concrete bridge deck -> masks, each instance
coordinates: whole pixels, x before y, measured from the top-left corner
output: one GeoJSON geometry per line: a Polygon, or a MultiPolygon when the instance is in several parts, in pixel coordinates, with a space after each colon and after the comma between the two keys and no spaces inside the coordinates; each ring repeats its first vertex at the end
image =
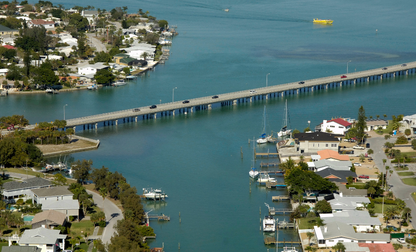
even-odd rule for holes
{"type": "Polygon", "coordinates": [[[290,95],[296,95],[302,93],[308,93],[317,90],[328,89],[368,82],[373,80],[377,80],[416,73],[416,62],[409,63],[363,71],[344,74],[347,77],[341,78],[343,74],[320,78],[307,80],[303,80],[303,84],[295,82],[259,88],[254,91],[248,90],[244,90],[230,93],[218,94],[218,99],[211,96],[189,99],[189,103],[184,103],[181,101],[159,104],[156,108],[151,109],[149,106],[136,108],[129,109],[84,117],[69,119],[67,121],[67,128],[71,127],[82,126],[89,128],[97,128],[99,123],[103,123],[103,126],[114,125],[118,125],[118,120],[123,119],[124,122],[137,121],[138,118],[145,119],[154,119],[160,116],[170,116],[175,115],[175,111],[181,113],[195,112],[193,110],[200,110],[211,109],[212,104],[220,104],[223,106],[236,105],[240,103],[252,102],[255,99],[265,99],[283,97],[290,95]]]}

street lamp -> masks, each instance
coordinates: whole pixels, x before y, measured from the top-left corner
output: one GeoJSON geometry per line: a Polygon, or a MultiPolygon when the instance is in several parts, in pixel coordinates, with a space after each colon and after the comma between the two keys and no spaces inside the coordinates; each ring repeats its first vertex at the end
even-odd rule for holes
{"type": "Polygon", "coordinates": [[[172,94],[172,102],[174,102],[174,90],[178,88],[176,86],[174,89],[173,87],[172,94]]]}
{"type": "Polygon", "coordinates": [[[269,72],[266,76],[266,88],[268,85],[268,75],[270,75],[270,74],[269,72]]]}
{"type": "Polygon", "coordinates": [[[348,63],[352,61],[351,60],[347,62],[347,75],[348,73],[348,63]]]}
{"type": "Polygon", "coordinates": [[[63,107],[63,109],[64,117],[63,117],[65,121],[65,107],[69,105],[67,104],[66,103],[63,107]]]}

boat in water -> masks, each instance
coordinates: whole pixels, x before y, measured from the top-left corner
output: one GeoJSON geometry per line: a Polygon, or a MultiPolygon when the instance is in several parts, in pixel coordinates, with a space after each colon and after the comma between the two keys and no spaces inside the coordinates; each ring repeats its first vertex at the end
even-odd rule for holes
{"type": "Polygon", "coordinates": [[[154,189],[150,188],[150,189],[143,188],[143,195],[146,199],[151,200],[163,200],[167,198],[169,197],[159,189],[154,189]]]}
{"type": "Polygon", "coordinates": [[[260,183],[275,182],[277,182],[276,178],[274,178],[270,177],[270,175],[266,173],[259,173],[259,176],[257,180],[260,183]]]}
{"type": "Polygon", "coordinates": [[[265,218],[263,220],[263,232],[275,232],[276,230],[276,222],[272,216],[265,216],[265,218]]]}
{"type": "Polygon", "coordinates": [[[313,23],[316,24],[332,24],[333,22],[333,20],[325,19],[313,19],[313,23]]]}
{"type": "Polygon", "coordinates": [[[91,85],[86,88],[89,90],[96,90],[97,89],[97,85],[95,84],[91,85]]]}
{"type": "Polygon", "coordinates": [[[297,251],[295,247],[284,247],[283,250],[283,252],[298,252],[298,249],[297,251]]]}
{"type": "Polygon", "coordinates": [[[259,144],[262,144],[267,143],[272,140],[272,138],[271,136],[266,134],[265,131],[266,133],[266,106],[264,106],[263,121],[263,132],[259,139],[258,139],[255,141],[259,144]]]}
{"type": "Polygon", "coordinates": [[[127,84],[124,79],[121,79],[112,84],[113,86],[117,87],[118,86],[122,86],[127,84]]]}
{"type": "Polygon", "coordinates": [[[254,179],[256,179],[259,175],[259,170],[258,172],[254,166],[255,166],[255,147],[253,144],[253,161],[251,169],[249,172],[249,176],[254,179]]]}
{"type": "Polygon", "coordinates": [[[287,103],[287,99],[285,102],[285,109],[283,123],[282,129],[277,133],[278,137],[290,136],[291,130],[292,129],[287,129],[288,125],[288,114],[287,103]]]}

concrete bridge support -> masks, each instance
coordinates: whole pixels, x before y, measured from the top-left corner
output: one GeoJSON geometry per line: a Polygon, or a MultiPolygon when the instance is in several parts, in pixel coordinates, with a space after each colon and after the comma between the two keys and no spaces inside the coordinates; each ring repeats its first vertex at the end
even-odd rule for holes
{"type": "Polygon", "coordinates": [[[208,110],[211,110],[212,108],[212,104],[208,104],[207,107],[208,105],[208,110]]]}
{"type": "Polygon", "coordinates": [[[237,105],[237,100],[233,100],[233,105],[237,105]]]}

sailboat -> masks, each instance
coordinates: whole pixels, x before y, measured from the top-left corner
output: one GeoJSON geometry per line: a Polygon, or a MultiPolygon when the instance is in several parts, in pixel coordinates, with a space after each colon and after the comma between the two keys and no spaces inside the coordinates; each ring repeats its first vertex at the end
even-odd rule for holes
{"type": "Polygon", "coordinates": [[[249,175],[251,178],[256,179],[259,175],[259,170],[258,172],[254,166],[255,154],[255,147],[253,144],[253,162],[250,172],[249,170],[249,175]]]}
{"type": "Polygon", "coordinates": [[[264,106],[263,121],[264,121],[263,124],[263,132],[259,139],[258,139],[255,141],[259,144],[262,144],[266,143],[270,140],[271,140],[272,137],[269,134],[269,136],[265,133],[266,129],[266,106],[264,106]]]}
{"type": "Polygon", "coordinates": [[[287,129],[288,125],[288,114],[287,103],[287,99],[285,102],[285,111],[284,116],[283,125],[282,129],[278,132],[278,137],[280,137],[289,136],[291,132],[291,129],[287,129]]]}

